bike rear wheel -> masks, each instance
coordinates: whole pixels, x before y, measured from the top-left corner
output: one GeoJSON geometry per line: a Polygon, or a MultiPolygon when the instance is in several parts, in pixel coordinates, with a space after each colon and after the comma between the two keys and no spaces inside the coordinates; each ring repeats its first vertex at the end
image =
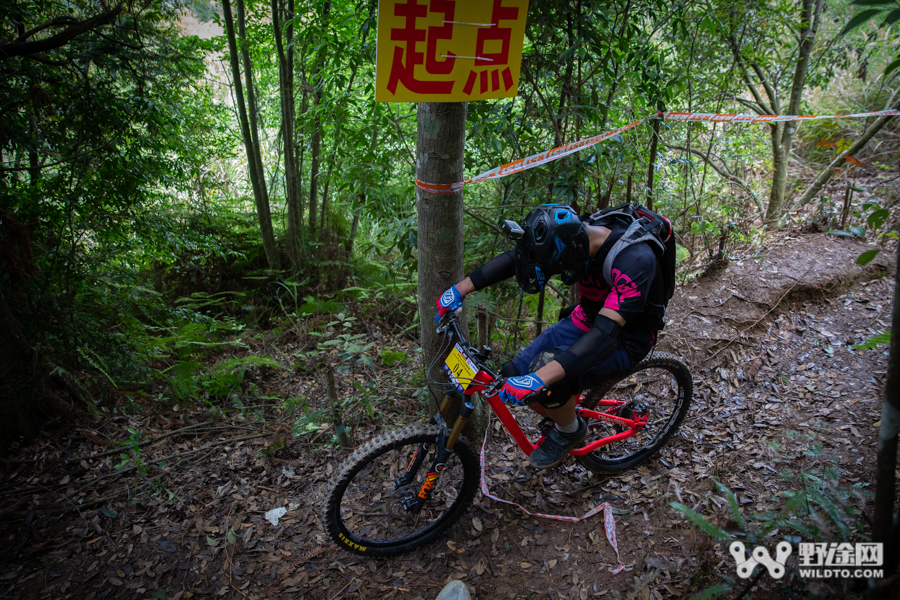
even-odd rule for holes
{"type": "Polygon", "coordinates": [[[417,515],[403,506],[419,493],[434,459],[440,430],[437,425],[420,424],[392,432],[370,441],[353,453],[333,477],[327,489],[322,520],[325,530],[337,544],[353,553],[366,556],[389,556],[404,553],[426,544],[442,534],[458,520],[472,501],[480,480],[479,458],[465,439],[460,437],[432,489],[429,498],[417,515]],[[405,472],[423,443],[428,445],[425,456],[411,482],[398,487],[395,483],[405,472]]]}
{"type": "MultiPolygon", "coordinates": [[[[599,448],[595,451],[579,458],[583,465],[592,471],[603,474],[616,474],[633,468],[647,461],[660,451],[677,431],[689,410],[692,397],[693,380],[689,368],[674,355],[661,352],[654,352],[640,362],[631,373],[604,381],[591,389],[585,390],[581,406],[591,409],[606,410],[602,405],[597,409],[600,399],[607,398],[627,402],[633,407],[645,406],[647,410],[647,423],[644,429],[626,439],[599,448]]],[[[624,431],[623,426],[604,421],[589,420],[589,436],[585,443],[624,431]]],[[[617,408],[607,409],[612,415],[629,409],[617,408]]]]}

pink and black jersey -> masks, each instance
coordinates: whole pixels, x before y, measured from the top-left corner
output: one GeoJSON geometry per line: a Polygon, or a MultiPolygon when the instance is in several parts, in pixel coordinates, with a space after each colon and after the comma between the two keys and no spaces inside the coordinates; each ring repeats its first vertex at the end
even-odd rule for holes
{"type": "MultiPolygon", "coordinates": [[[[589,262],[586,277],[579,283],[580,299],[567,318],[584,333],[581,339],[556,358],[568,374],[578,373],[601,358],[598,354],[603,347],[600,330],[594,327],[594,322],[601,309],[608,308],[620,314],[627,321],[621,332],[620,341],[634,357],[643,357],[655,341],[657,331],[662,328],[665,307],[663,300],[662,277],[658,275],[658,259],[652,248],[644,243],[627,246],[616,257],[611,269],[612,282],[608,284],[603,275],[603,264],[610,250],[624,233],[626,226],[617,222],[610,225],[611,233],[601,249],[589,262]]],[[[479,290],[515,275],[515,253],[511,250],[494,258],[469,274],[475,289],[479,290]]]]}
{"type": "MultiPolygon", "coordinates": [[[[602,308],[609,308],[620,314],[626,320],[625,331],[644,331],[655,332],[662,328],[664,308],[660,286],[653,283],[661,283],[657,276],[657,256],[648,244],[637,244],[627,247],[619,253],[612,266],[612,285],[608,284],[603,277],[603,263],[609,251],[626,229],[616,222],[611,228],[610,236],[598,253],[589,263],[587,276],[579,283],[580,301],[571,314],[573,322],[580,328],[587,331],[602,308]]],[[[469,274],[476,291],[515,276],[515,258],[512,250],[494,258],[469,274]]]]}

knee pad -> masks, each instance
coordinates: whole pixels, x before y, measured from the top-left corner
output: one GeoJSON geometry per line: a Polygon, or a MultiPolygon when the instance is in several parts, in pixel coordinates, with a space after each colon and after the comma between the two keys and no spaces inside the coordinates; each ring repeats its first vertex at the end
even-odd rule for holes
{"type": "Polygon", "coordinates": [[[551,409],[558,408],[566,404],[571,397],[579,392],[578,378],[570,378],[566,378],[548,386],[538,394],[535,401],[539,403],[545,408],[551,409]]]}
{"type": "Polygon", "coordinates": [[[555,348],[540,352],[534,357],[528,368],[529,372],[533,373],[556,359],[563,351],[559,349],[555,348]]]}

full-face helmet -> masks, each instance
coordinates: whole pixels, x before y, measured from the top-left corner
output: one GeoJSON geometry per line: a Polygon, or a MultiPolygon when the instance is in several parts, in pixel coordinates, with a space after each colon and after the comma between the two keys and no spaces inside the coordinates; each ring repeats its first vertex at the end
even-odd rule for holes
{"type": "Polygon", "coordinates": [[[586,275],[589,258],[589,238],[586,230],[574,209],[567,205],[555,204],[546,204],[533,209],[527,216],[523,225],[524,233],[516,242],[516,276],[521,289],[527,293],[537,293],[543,288],[550,277],[559,273],[565,285],[571,285],[582,280],[586,275]]]}

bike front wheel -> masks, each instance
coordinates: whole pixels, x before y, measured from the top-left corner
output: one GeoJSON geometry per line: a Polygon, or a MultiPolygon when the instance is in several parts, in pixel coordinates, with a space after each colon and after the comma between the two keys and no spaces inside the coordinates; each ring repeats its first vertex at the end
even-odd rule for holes
{"type": "MultiPolygon", "coordinates": [[[[583,465],[592,471],[603,474],[616,474],[633,468],[647,461],[660,451],[677,431],[689,410],[692,397],[693,380],[688,367],[675,356],[664,352],[654,352],[639,363],[631,373],[607,380],[586,391],[581,406],[589,409],[606,410],[603,406],[598,407],[600,400],[606,398],[626,402],[625,407],[609,408],[608,413],[626,416],[621,412],[643,407],[647,412],[647,423],[645,428],[628,438],[599,448],[595,451],[579,458],[583,465]]],[[[586,442],[616,434],[625,430],[623,426],[605,421],[589,420],[589,436],[586,442]]]]}
{"type": "Polygon", "coordinates": [[[459,438],[434,484],[428,499],[417,514],[408,508],[422,488],[435,456],[440,429],[437,425],[419,424],[389,433],[370,441],[353,453],[333,477],[327,488],[322,520],[325,530],[335,543],[353,553],[366,556],[389,556],[403,553],[419,547],[441,535],[459,519],[472,501],[480,480],[480,470],[478,456],[463,437],[459,438]],[[397,484],[415,462],[418,466],[408,483],[397,484]],[[413,459],[424,450],[421,460],[413,459]]]}

